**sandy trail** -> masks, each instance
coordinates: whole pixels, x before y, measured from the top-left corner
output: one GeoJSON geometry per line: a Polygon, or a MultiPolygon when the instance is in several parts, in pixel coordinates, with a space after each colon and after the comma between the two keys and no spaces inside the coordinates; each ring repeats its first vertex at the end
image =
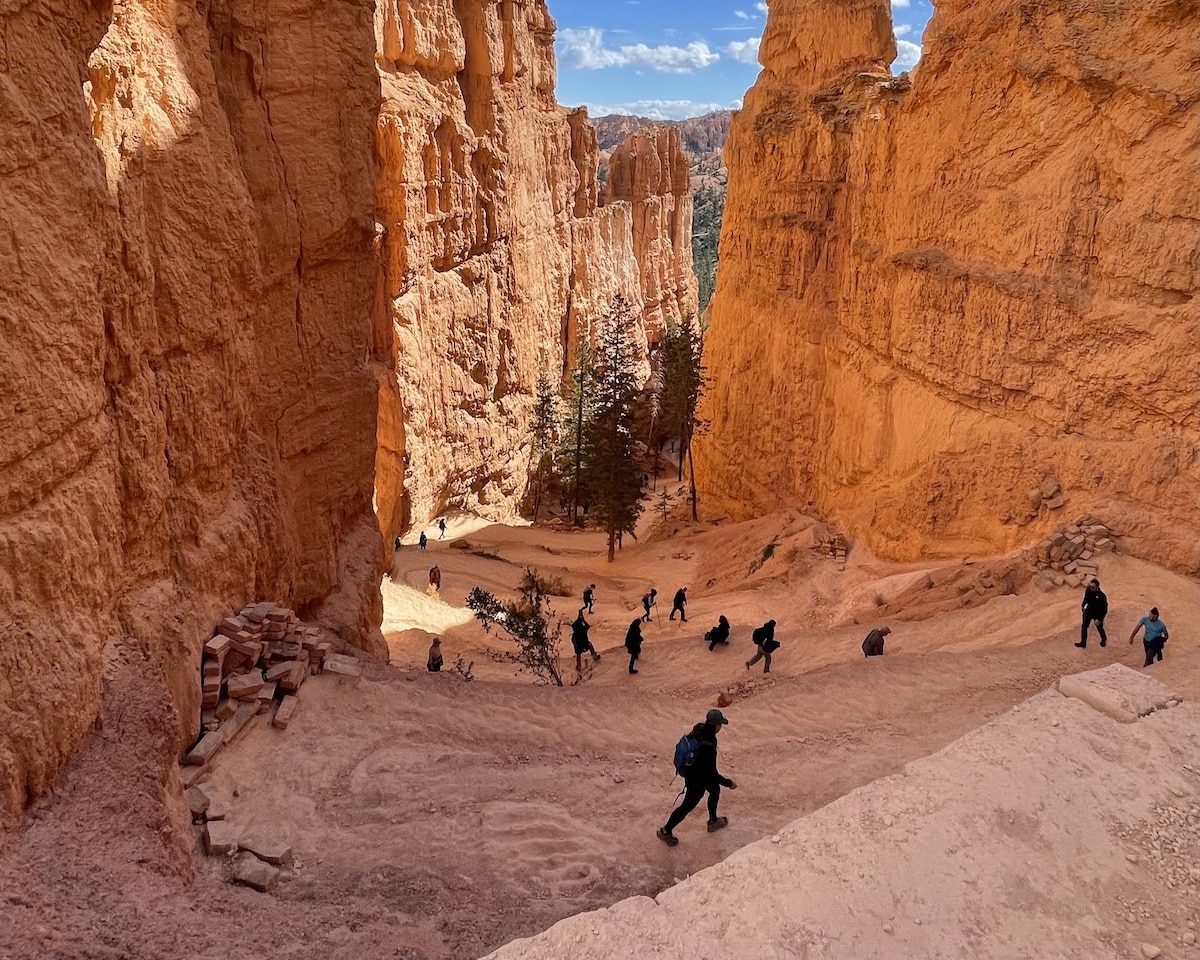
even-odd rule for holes
{"type": "Polygon", "coordinates": [[[328,674],[305,685],[301,710],[286,734],[259,724],[224,755],[214,778],[230,794],[232,822],[293,844],[301,867],[273,898],[220,884],[218,861],[203,859],[194,885],[146,881],[151,867],[72,855],[70,871],[91,870],[106,880],[83,901],[61,885],[65,869],[51,854],[84,796],[66,795],[23,835],[0,867],[0,895],[30,885],[46,898],[41,908],[25,907],[8,935],[0,931],[0,955],[45,955],[88,940],[108,916],[109,946],[95,955],[228,956],[232,929],[242,956],[475,956],[578,912],[637,893],[652,894],[852,789],[927,755],[1069,673],[1116,661],[1141,666],[1141,647],[1126,644],[1132,624],[1153,601],[1173,630],[1166,660],[1154,673],[1190,698],[1197,696],[1195,611],[1200,605],[1198,584],[1129,558],[1105,559],[1101,572],[1112,603],[1108,649],[1076,650],[1078,591],[1031,591],[941,613],[923,622],[895,622],[885,658],[866,661],[857,647],[878,610],[874,598],[931,578],[952,585],[963,563],[896,566],[854,554],[846,570],[788,545],[810,536],[810,522],[792,516],[735,525],[682,527],[671,539],[642,539],[605,565],[599,534],[451,523],[446,540],[402,549],[383,590],[393,667],[373,667],[358,684],[328,674]],[[460,604],[472,585],[510,593],[527,563],[571,588],[559,611],[573,617],[583,585],[598,583],[592,635],[604,658],[583,684],[561,688],[536,686],[487,654],[503,641],[486,637],[460,604]],[[681,845],[671,851],[653,838],[680,788],[669,763],[674,741],[714,703],[718,690],[728,691],[731,724],[721,737],[721,768],[740,785],[721,799],[730,829],[709,836],[700,811],[680,828],[681,845]],[[653,583],[662,600],[635,676],[628,675],[620,644],[639,597],[653,583]],[[770,676],[744,669],[750,627],[777,618],[782,645],[770,676]],[[458,656],[475,661],[475,682],[423,670],[429,635],[442,633],[448,664],[458,656]],[[700,638],[722,612],[733,622],[733,645],[710,654],[700,638]],[[689,622],[667,621],[672,592],[690,584],[689,622]],[[444,574],[441,599],[425,595],[428,567],[437,562],[444,574]],[[750,568],[775,536],[780,547],[752,573],[750,568]]]}

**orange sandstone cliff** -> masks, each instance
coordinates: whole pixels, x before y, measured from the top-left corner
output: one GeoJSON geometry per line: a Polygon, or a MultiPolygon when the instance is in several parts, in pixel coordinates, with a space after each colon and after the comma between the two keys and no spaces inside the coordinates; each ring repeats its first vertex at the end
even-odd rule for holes
{"type": "MultiPolygon", "coordinates": [[[[169,0],[35,0],[0,6],[0,482],[0,822],[46,788],[99,717],[103,677],[117,662],[135,660],[148,682],[168,688],[176,716],[142,718],[177,748],[196,731],[201,646],[217,618],[256,598],[279,600],[361,644],[378,648],[380,544],[372,506],[377,381],[371,363],[373,132],[380,100],[370,8],[315,0],[216,0],[203,6],[169,0]]],[[[114,735],[136,736],[131,708],[114,735]]]]}
{"type": "Polygon", "coordinates": [[[455,506],[497,519],[515,516],[526,487],[529,458],[527,422],[539,373],[561,376],[574,339],[606,313],[614,297],[621,294],[643,316],[643,335],[655,340],[664,316],[678,314],[689,293],[694,308],[687,165],[677,137],[629,159],[630,195],[598,206],[596,133],[582,110],[569,113],[555,102],[554,23],[543,1],[466,4],[385,0],[377,5],[378,67],[384,100],[377,127],[380,268],[375,309],[378,352],[391,358],[391,369],[380,379],[376,506],[386,540],[455,506]]]}
{"type": "Polygon", "coordinates": [[[1081,512],[1094,512],[1120,528],[1127,550],[1187,571],[1200,569],[1198,422],[1200,347],[1197,312],[1200,223],[1195,175],[1200,129],[1196,4],[1166,0],[1108,5],[939,2],[925,36],[923,59],[910,81],[887,73],[894,51],[886,0],[773,0],[761,54],[764,70],[735,120],[727,152],[730,175],[717,290],[704,362],[715,379],[705,408],[713,429],[696,451],[700,488],[709,511],[745,515],[805,501],[843,521],[881,554],[902,560],[934,552],[1006,550],[1081,512]]]}

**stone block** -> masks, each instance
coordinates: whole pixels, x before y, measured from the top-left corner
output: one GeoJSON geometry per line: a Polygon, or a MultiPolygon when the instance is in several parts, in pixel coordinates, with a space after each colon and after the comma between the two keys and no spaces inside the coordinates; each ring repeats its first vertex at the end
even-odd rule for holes
{"type": "Polygon", "coordinates": [[[240,704],[233,718],[223,722],[220,731],[226,743],[231,743],[245,728],[257,713],[259,704],[256,697],[240,704]]]}
{"type": "Polygon", "coordinates": [[[271,608],[267,613],[266,617],[269,621],[278,622],[286,622],[293,616],[293,612],[290,608],[276,606],[271,608]]]}
{"type": "Polygon", "coordinates": [[[257,661],[261,653],[261,645],[256,641],[251,641],[247,642],[235,639],[231,639],[231,649],[245,657],[252,663],[257,661]]]}
{"type": "Polygon", "coordinates": [[[247,853],[239,856],[231,879],[236,883],[248,886],[260,892],[271,892],[278,885],[280,874],[278,869],[264,862],[252,854],[247,853]]]}
{"type": "Polygon", "coordinates": [[[304,681],[307,677],[308,673],[307,663],[298,661],[292,661],[289,673],[280,682],[280,686],[285,690],[293,693],[299,690],[304,681]]]}
{"type": "Polygon", "coordinates": [[[210,820],[205,827],[205,850],[211,856],[219,856],[230,852],[236,848],[238,843],[238,830],[224,820],[210,820]]]}
{"type": "Polygon", "coordinates": [[[219,657],[223,656],[229,645],[229,638],[222,635],[216,635],[205,643],[204,650],[205,653],[215,657],[219,657]]]}
{"type": "Polygon", "coordinates": [[[239,841],[239,849],[247,851],[263,862],[276,866],[290,864],[293,860],[293,850],[291,846],[278,840],[254,836],[250,836],[239,841]]]}
{"type": "Polygon", "coordinates": [[[286,729],[298,707],[299,701],[297,697],[292,695],[284,696],[284,697],[278,708],[272,721],[273,726],[280,729],[286,729]]]}
{"type": "Polygon", "coordinates": [[[1121,664],[1112,664],[1103,668],[1061,678],[1057,686],[1059,692],[1064,696],[1081,700],[1098,711],[1121,722],[1134,722],[1140,717],[1176,704],[1180,700],[1170,689],[1155,679],[1121,664]]]}
{"type": "Polygon", "coordinates": [[[1048,478],[1040,484],[1039,492],[1043,500],[1047,500],[1055,496],[1061,489],[1058,481],[1052,478],[1048,478]]]}
{"type": "Polygon", "coordinates": [[[265,672],[264,677],[266,682],[270,682],[277,681],[283,678],[290,672],[292,664],[286,661],[271,665],[265,672]]]}
{"type": "Polygon", "coordinates": [[[209,773],[208,768],[202,765],[195,766],[181,766],[180,771],[181,780],[185,790],[195,785],[204,777],[209,773]]]}
{"type": "Polygon", "coordinates": [[[221,748],[224,744],[224,739],[221,731],[206,733],[185,758],[185,764],[191,766],[198,766],[207,763],[221,748]]]}
{"type": "Polygon", "coordinates": [[[217,633],[230,638],[235,637],[241,631],[245,629],[246,623],[239,617],[224,618],[217,626],[217,633]]]}
{"type": "Polygon", "coordinates": [[[1064,499],[1060,496],[1055,496],[1045,501],[1045,505],[1052,510],[1057,510],[1063,508],[1065,504],[1064,499]]]}
{"type": "Polygon", "coordinates": [[[361,676],[361,669],[356,662],[350,663],[343,659],[335,659],[337,655],[327,658],[324,662],[324,670],[327,672],[356,678],[361,676]]]}
{"type": "Polygon", "coordinates": [[[1050,592],[1054,590],[1054,585],[1052,581],[1043,576],[1039,575],[1033,578],[1035,586],[1043,592],[1050,592]]]}
{"type": "Polygon", "coordinates": [[[189,807],[189,809],[193,817],[198,817],[202,815],[209,809],[210,803],[210,799],[206,792],[196,786],[192,786],[185,789],[184,795],[189,807]]]}
{"type": "Polygon", "coordinates": [[[216,708],[216,715],[219,720],[226,720],[233,716],[236,712],[238,706],[237,702],[228,698],[224,698],[218,704],[216,708]]]}
{"type": "Polygon", "coordinates": [[[227,685],[227,690],[230,697],[238,699],[243,699],[253,697],[261,690],[264,684],[262,673],[256,669],[247,673],[229,678],[227,685]]]}

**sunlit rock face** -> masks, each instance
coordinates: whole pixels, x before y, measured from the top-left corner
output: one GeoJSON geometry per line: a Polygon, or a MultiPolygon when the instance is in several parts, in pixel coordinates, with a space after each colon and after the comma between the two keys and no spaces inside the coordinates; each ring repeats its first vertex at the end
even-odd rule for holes
{"type": "Polygon", "coordinates": [[[894,48],[885,0],[773,0],[761,54],[765,67],[734,123],[727,154],[730,176],[717,289],[705,361],[714,382],[704,409],[713,426],[696,453],[706,513],[747,516],[799,501],[836,517],[883,555],[901,560],[932,552],[1005,550],[1086,511],[1119,527],[1125,549],[1181,569],[1198,570],[1197,453],[1200,352],[1196,301],[1200,235],[1194,174],[1200,130],[1194,5],[1155,0],[1149,3],[1027,5],[938,2],[912,82],[887,75],[894,48]]]}

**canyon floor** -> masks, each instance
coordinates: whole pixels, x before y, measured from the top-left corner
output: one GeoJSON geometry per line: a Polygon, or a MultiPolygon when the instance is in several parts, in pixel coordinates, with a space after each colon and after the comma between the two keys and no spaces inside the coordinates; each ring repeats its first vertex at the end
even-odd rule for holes
{"type": "MultiPolygon", "coordinates": [[[[236,827],[289,841],[298,864],[273,896],[223,883],[224,860],[197,856],[192,880],[183,882],[155,806],[158,787],[117,724],[109,723],[74,762],[57,794],[34,807],[23,828],[0,845],[0,957],[475,957],[580,912],[660,891],[859,787],[926,757],[1071,674],[1117,662],[1141,670],[1142,644],[1128,645],[1129,632],[1150,605],[1158,605],[1172,633],[1164,661],[1147,671],[1191,702],[1200,695],[1197,583],[1144,562],[1112,554],[1102,561],[1100,575],[1110,599],[1109,646],[1077,650],[1079,591],[1063,587],[1046,594],[1015,575],[1013,558],[966,558],[922,564],[892,564],[852,549],[845,567],[811,549],[823,529],[793,513],[737,524],[644,523],[643,535],[606,564],[601,535],[558,527],[509,527],[453,517],[445,540],[403,547],[382,587],[391,666],[372,665],[360,681],[325,674],[306,685],[300,711],[284,733],[259,722],[220,758],[214,775],[236,827]],[[604,657],[580,683],[559,688],[537,684],[491,656],[505,641],[484,635],[461,604],[472,585],[511,595],[526,565],[562,582],[572,595],[555,599],[559,614],[570,621],[584,585],[597,583],[592,639],[604,657]],[[669,850],[654,837],[680,790],[670,765],[674,743],[721,694],[730,699],[719,764],[739,785],[721,798],[729,829],[709,835],[701,809],[679,828],[680,846],[669,850]],[[643,592],[654,585],[660,600],[635,676],[627,673],[622,641],[643,592]],[[750,630],[772,617],[782,644],[769,675],[746,670],[750,630]],[[858,646],[869,627],[886,622],[894,628],[884,658],[864,659],[858,646]],[[701,637],[723,612],[733,624],[732,644],[710,653],[701,637]],[[423,666],[431,633],[442,635],[448,671],[431,676],[423,666]],[[688,622],[668,620],[671,595],[689,585],[688,622]],[[436,562],[443,572],[440,597],[427,594],[428,568],[436,562]],[[452,668],[460,656],[476,678],[466,683],[452,668]]],[[[1133,923],[1127,934],[1142,941],[1183,940],[1188,916],[1175,906],[1133,923]]],[[[1141,891],[1148,901],[1194,897],[1194,877],[1189,891],[1141,891]]],[[[563,661],[568,682],[574,672],[565,631],[563,661]]],[[[972,943],[971,955],[992,955],[988,943],[972,943]]],[[[1089,865],[1075,865],[1086,887],[1089,865]]]]}

